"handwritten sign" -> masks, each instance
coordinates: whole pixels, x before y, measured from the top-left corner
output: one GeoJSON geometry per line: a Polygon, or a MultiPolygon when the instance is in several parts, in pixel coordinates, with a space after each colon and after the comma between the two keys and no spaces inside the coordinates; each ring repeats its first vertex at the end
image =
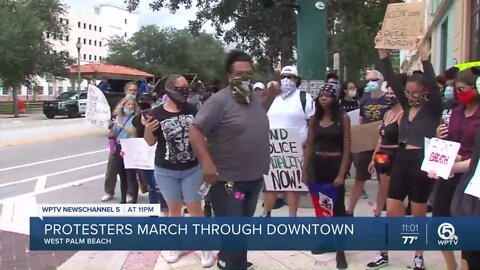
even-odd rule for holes
{"type": "Polygon", "coordinates": [[[156,146],[149,146],[143,138],[131,138],[129,139],[121,139],[120,142],[122,148],[122,152],[124,152],[124,157],[123,157],[126,170],[127,169],[131,169],[154,170],[154,162],[156,146]]]}
{"type": "Polygon", "coordinates": [[[416,2],[414,3],[401,3],[389,4],[387,7],[381,31],[383,35],[383,40],[377,44],[375,48],[406,50],[411,50],[415,49],[416,43],[416,38],[419,33],[423,32],[425,23],[426,2],[416,2]]]}
{"type": "Polygon", "coordinates": [[[466,194],[468,194],[476,197],[480,199],[480,167],[478,166],[479,164],[477,163],[476,169],[475,172],[467,186],[464,192],[466,194]]]}
{"type": "Polygon", "coordinates": [[[111,120],[111,110],[107,100],[104,95],[100,89],[93,85],[89,85],[88,90],[87,99],[87,103],[85,117],[86,121],[93,126],[108,129],[109,123],[110,118],[111,120]]]}
{"type": "Polygon", "coordinates": [[[266,189],[268,191],[308,191],[307,186],[301,181],[302,177],[303,155],[303,150],[299,133],[294,129],[270,129],[270,169],[269,174],[264,177],[266,189]]]}
{"type": "Polygon", "coordinates": [[[460,148],[460,144],[456,142],[449,141],[443,140],[436,138],[432,138],[429,143],[428,148],[421,167],[421,170],[427,172],[435,172],[437,176],[441,177],[444,179],[449,179],[453,165],[455,162],[456,157],[460,148]]]}

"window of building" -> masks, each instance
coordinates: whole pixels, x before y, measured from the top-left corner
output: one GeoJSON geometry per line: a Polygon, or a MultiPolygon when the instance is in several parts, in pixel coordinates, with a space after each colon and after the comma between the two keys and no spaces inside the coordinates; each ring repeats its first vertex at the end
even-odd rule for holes
{"type": "Polygon", "coordinates": [[[63,40],[63,35],[60,34],[58,37],[59,40],[63,40]]]}
{"type": "Polygon", "coordinates": [[[53,39],[56,40],[57,40],[57,35],[55,34],[53,34],[53,39]]]}
{"type": "Polygon", "coordinates": [[[127,19],[123,20],[125,21],[125,24],[127,24],[127,19]]]}
{"type": "Polygon", "coordinates": [[[102,61],[102,56],[99,56],[99,61],[102,61]]]}
{"type": "Polygon", "coordinates": [[[85,38],[83,40],[83,44],[86,44],[87,42],[85,38]]]}
{"type": "Polygon", "coordinates": [[[63,93],[63,87],[59,86],[61,87],[58,87],[58,93],[63,93]]]}
{"type": "Polygon", "coordinates": [[[94,31],[97,31],[97,26],[95,24],[94,29],[94,31]]]}
{"type": "Polygon", "coordinates": [[[125,37],[127,37],[127,33],[125,31],[124,36],[125,37]]]}
{"type": "Polygon", "coordinates": [[[91,62],[92,58],[92,55],[89,55],[89,59],[91,62]]]}
{"type": "Polygon", "coordinates": [[[47,39],[50,38],[50,35],[47,31],[46,36],[47,39]]]}
{"type": "Polygon", "coordinates": [[[87,57],[86,54],[83,54],[83,58],[85,61],[87,57]]]}
{"type": "Polygon", "coordinates": [[[93,25],[89,24],[89,30],[92,30],[92,26],[93,25]]]}
{"type": "Polygon", "coordinates": [[[90,38],[89,43],[89,45],[92,45],[92,40],[90,38]]]}
{"type": "Polygon", "coordinates": [[[479,27],[480,21],[480,0],[472,0],[472,5],[471,28],[471,33],[470,38],[471,36],[470,53],[470,60],[474,61],[475,60],[480,59],[480,25],[479,27]]]}
{"type": "Polygon", "coordinates": [[[83,23],[83,28],[86,29],[87,25],[86,23],[83,23]]]}
{"type": "Polygon", "coordinates": [[[54,87],[50,86],[48,88],[48,95],[51,96],[53,95],[53,88],[54,87]]]}
{"type": "Polygon", "coordinates": [[[68,34],[65,38],[66,41],[69,41],[69,37],[68,34]]]}
{"type": "Polygon", "coordinates": [[[69,21],[70,20],[66,19],[64,20],[66,25],[69,25],[69,21]]]}
{"type": "Polygon", "coordinates": [[[102,47],[102,41],[99,41],[99,46],[102,47]]]}
{"type": "Polygon", "coordinates": [[[447,59],[448,39],[448,16],[442,24],[441,23],[440,36],[440,70],[446,70],[447,68],[447,59]]]}
{"type": "Polygon", "coordinates": [[[94,56],[94,61],[97,61],[97,56],[94,56]]]}
{"type": "Polygon", "coordinates": [[[97,46],[97,42],[98,41],[94,40],[94,46],[97,46]]]}
{"type": "Polygon", "coordinates": [[[67,91],[70,92],[72,91],[72,87],[67,87],[67,91]]]}
{"type": "Polygon", "coordinates": [[[27,95],[33,95],[33,88],[32,90],[29,86],[29,88],[27,88],[27,95]]]}
{"type": "Polygon", "coordinates": [[[80,42],[81,42],[81,38],[79,36],[77,41],[80,42]]]}
{"type": "Polygon", "coordinates": [[[99,27],[99,32],[102,32],[102,27],[99,27]]]}
{"type": "Polygon", "coordinates": [[[78,28],[81,28],[81,22],[79,20],[78,24],[78,28]]]}
{"type": "Polygon", "coordinates": [[[70,56],[69,52],[67,51],[66,53],[66,57],[69,58],[70,56]]]}

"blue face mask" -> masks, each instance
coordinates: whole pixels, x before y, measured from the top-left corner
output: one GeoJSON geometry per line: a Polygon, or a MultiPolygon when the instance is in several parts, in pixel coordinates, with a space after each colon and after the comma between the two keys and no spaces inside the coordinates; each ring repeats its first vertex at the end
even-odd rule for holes
{"type": "Polygon", "coordinates": [[[374,81],[369,81],[366,85],[365,89],[363,90],[367,93],[374,91],[378,89],[378,82],[374,81]]]}
{"type": "Polygon", "coordinates": [[[450,100],[451,100],[455,98],[454,95],[454,90],[452,86],[447,86],[444,91],[444,93],[445,99],[450,100]]]}
{"type": "Polygon", "coordinates": [[[125,115],[129,116],[133,114],[134,112],[134,110],[126,108],[123,109],[123,110],[125,114],[125,115]]]}

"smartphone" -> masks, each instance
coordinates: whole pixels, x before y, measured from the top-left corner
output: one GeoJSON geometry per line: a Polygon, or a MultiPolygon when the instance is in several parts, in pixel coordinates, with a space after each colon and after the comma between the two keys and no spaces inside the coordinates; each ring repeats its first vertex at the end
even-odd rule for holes
{"type": "Polygon", "coordinates": [[[141,112],[143,116],[147,119],[149,119],[152,115],[152,109],[146,109],[148,110],[144,110],[141,112]]]}
{"type": "Polygon", "coordinates": [[[450,119],[451,114],[450,116],[450,114],[445,114],[443,115],[442,116],[442,123],[446,125],[448,127],[450,119]]]}

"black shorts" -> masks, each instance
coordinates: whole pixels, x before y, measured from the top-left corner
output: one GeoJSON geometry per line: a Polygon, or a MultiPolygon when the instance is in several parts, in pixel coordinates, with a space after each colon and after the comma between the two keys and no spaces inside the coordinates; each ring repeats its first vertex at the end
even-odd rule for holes
{"type": "Polygon", "coordinates": [[[435,181],[429,178],[426,172],[421,171],[421,166],[424,156],[424,149],[407,149],[401,148],[397,151],[396,160],[392,169],[388,194],[388,198],[403,201],[404,201],[407,196],[411,202],[422,204],[427,203],[435,181]]]}
{"type": "Polygon", "coordinates": [[[372,161],[372,157],[374,152],[372,149],[372,151],[362,152],[353,154],[353,163],[355,167],[355,180],[364,181],[371,179],[371,175],[369,171],[368,172],[368,167],[371,161],[372,161]]]}
{"type": "Polygon", "coordinates": [[[335,178],[337,177],[340,170],[342,160],[342,156],[322,156],[314,153],[312,160],[312,167],[313,179],[309,179],[313,183],[330,183],[334,182],[335,178]]]}
{"type": "Polygon", "coordinates": [[[459,182],[463,175],[464,174],[456,174],[453,178],[446,180],[440,179],[437,185],[435,192],[435,198],[433,206],[432,216],[437,217],[451,217],[451,204],[454,193],[459,182]]]}
{"type": "Polygon", "coordinates": [[[480,270],[480,251],[462,251],[461,258],[467,261],[469,268],[469,270],[480,270]]]}
{"type": "Polygon", "coordinates": [[[397,149],[385,148],[381,147],[377,153],[377,155],[385,155],[387,160],[383,160],[375,159],[375,168],[378,174],[385,174],[390,176],[392,169],[393,165],[395,162],[396,155],[397,149]]]}

